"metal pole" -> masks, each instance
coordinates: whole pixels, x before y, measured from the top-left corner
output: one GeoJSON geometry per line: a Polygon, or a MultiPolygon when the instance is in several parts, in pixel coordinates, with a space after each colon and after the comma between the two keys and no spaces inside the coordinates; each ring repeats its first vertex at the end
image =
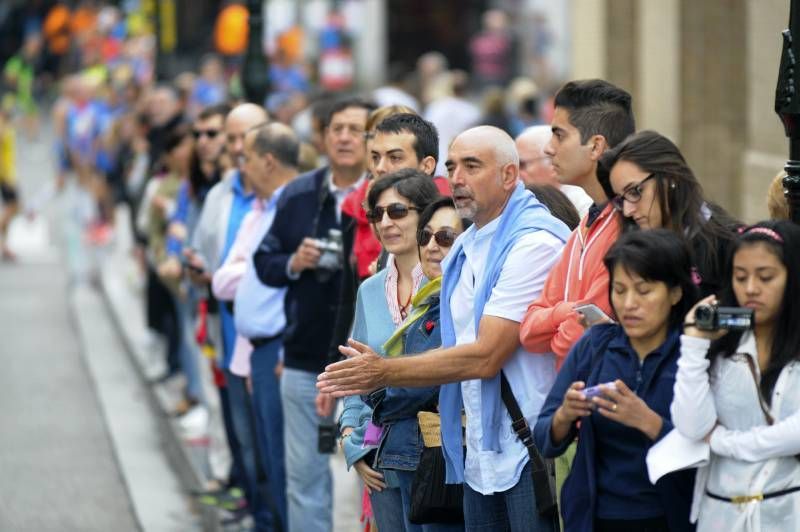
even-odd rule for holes
{"type": "Polygon", "coordinates": [[[786,135],[789,139],[789,159],[785,166],[786,176],[783,180],[785,195],[789,204],[792,222],[800,224],[800,96],[797,91],[800,86],[800,72],[798,68],[797,61],[800,56],[800,0],[791,0],[789,23],[789,28],[782,32],[783,40],[783,46],[776,90],[775,109],[784,126],[786,135]]]}
{"type": "Polygon", "coordinates": [[[263,106],[269,89],[269,64],[263,49],[264,18],[263,14],[265,1],[260,0],[248,0],[247,5],[249,16],[249,24],[248,42],[242,70],[242,84],[246,100],[263,106]]]}

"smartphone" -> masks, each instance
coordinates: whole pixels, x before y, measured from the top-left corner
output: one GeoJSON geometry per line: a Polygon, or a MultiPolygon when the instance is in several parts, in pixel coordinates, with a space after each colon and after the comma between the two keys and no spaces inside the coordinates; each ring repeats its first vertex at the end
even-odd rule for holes
{"type": "Polygon", "coordinates": [[[603,383],[584,389],[583,393],[586,398],[586,400],[590,400],[595,397],[599,396],[603,394],[603,389],[600,387],[606,387],[606,389],[611,389],[616,390],[616,386],[614,382],[603,383]]]}
{"type": "Polygon", "coordinates": [[[585,317],[587,324],[591,326],[599,322],[607,322],[614,323],[614,321],[597,306],[593,304],[588,304],[575,307],[575,311],[581,314],[585,317]]]}

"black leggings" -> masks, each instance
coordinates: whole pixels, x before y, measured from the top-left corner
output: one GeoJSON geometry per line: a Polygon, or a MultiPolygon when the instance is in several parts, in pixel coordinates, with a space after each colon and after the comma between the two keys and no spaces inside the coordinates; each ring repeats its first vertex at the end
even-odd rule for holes
{"type": "Polygon", "coordinates": [[[595,526],[595,532],[669,532],[669,527],[666,518],[662,517],[654,518],[634,520],[619,520],[597,519],[595,526]]]}

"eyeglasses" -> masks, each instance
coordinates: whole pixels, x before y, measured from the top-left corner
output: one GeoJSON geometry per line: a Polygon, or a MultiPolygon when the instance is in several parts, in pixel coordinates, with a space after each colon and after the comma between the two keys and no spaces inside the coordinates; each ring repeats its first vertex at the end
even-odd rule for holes
{"type": "Polygon", "coordinates": [[[210,139],[214,139],[220,132],[220,130],[214,129],[209,129],[207,130],[193,130],[192,134],[195,140],[200,138],[205,135],[210,139]]]}
{"type": "Polygon", "coordinates": [[[385,207],[377,206],[370,211],[367,211],[366,216],[369,223],[378,223],[383,219],[384,213],[388,214],[389,218],[393,220],[401,219],[407,216],[411,210],[418,210],[417,208],[408,206],[401,203],[392,203],[385,207]]]}
{"type": "Polygon", "coordinates": [[[452,246],[456,238],[456,232],[452,229],[442,229],[436,232],[435,233],[427,229],[423,229],[418,234],[417,238],[419,246],[427,246],[432,238],[434,239],[437,245],[448,248],[452,246]]]}
{"type": "Polygon", "coordinates": [[[643,189],[643,185],[649,180],[655,177],[656,173],[651,173],[637,184],[625,190],[622,194],[618,195],[611,199],[612,206],[619,211],[623,211],[624,205],[624,201],[628,201],[630,203],[636,203],[641,200],[643,189]]]}

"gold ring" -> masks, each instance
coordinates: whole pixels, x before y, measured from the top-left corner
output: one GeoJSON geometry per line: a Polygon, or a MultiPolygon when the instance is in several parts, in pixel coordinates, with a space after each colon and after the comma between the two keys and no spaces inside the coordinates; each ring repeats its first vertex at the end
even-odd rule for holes
{"type": "Polygon", "coordinates": [[[612,411],[616,412],[617,410],[618,405],[615,402],[612,407],[612,411]]]}

